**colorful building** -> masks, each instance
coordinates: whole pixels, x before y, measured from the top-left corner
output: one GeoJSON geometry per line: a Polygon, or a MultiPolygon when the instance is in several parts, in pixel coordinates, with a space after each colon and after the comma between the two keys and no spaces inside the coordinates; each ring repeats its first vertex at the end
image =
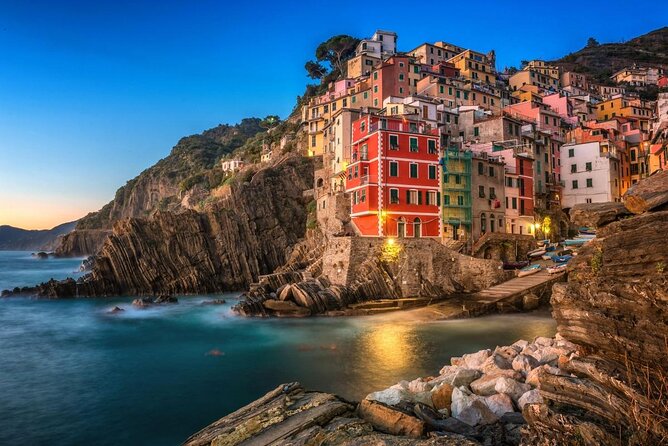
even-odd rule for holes
{"type": "Polygon", "coordinates": [[[352,124],[352,146],[350,163],[347,167],[346,180],[346,192],[351,198],[351,220],[358,233],[363,236],[439,237],[441,232],[440,217],[440,197],[439,138],[437,133],[428,131],[424,122],[374,115],[364,115],[352,124]]]}

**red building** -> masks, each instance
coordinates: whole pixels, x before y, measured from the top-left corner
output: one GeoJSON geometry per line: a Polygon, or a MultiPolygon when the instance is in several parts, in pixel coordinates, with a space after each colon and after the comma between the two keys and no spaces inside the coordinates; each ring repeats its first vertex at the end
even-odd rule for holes
{"type": "Polygon", "coordinates": [[[384,99],[390,96],[401,97],[407,97],[411,92],[409,74],[411,57],[405,56],[401,56],[397,55],[389,58],[373,71],[371,75],[372,95],[372,107],[382,108],[384,99]]]}
{"type": "Polygon", "coordinates": [[[428,130],[425,123],[409,121],[398,118],[370,115],[366,115],[353,122],[353,139],[346,179],[346,192],[350,194],[352,202],[351,219],[362,236],[439,237],[441,230],[439,213],[440,201],[440,177],[438,135],[436,131],[428,130]]]}

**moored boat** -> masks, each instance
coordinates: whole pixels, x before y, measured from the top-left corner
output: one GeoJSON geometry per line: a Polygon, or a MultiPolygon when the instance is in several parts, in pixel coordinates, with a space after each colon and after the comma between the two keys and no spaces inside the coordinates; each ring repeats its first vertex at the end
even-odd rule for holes
{"type": "Polygon", "coordinates": [[[567,267],[567,263],[559,263],[559,264],[552,266],[546,268],[546,272],[551,275],[566,271],[567,267]]]}
{"type": "Polygon", "coordinates": [[[503,269],[506,270],[514,270],[523,268],[529,265],[531,261],[525,261],[505,262],[503,264],[503,269]]]}
{"type": "Polygon", "coordinates": [[[560,243],[565,246],[575,246],[582,245],[592,240],[593,239],[587,238],[588,239],[582,238],[578,239],[567,239],[560,243]]]}
{"type": "Polygon", "coordinates": [[[538,250],[530,251],[527,255],[530,257],[539,257],[545,254],[547,250],[543,249],[536,249],[538,250]]]}
{"type": "Polygon", "coordinates": [[[554,252],[546,252],[545,254],[540,257],[544,260],[551,260],[554,256],[558,255],[554,252]]]}
{"type": "Polygon", "coordinates": [[[519,270],[518,277],[522,277],[534,274],[540,271],[542,267],[538,264],[532,264],[530,265],[525,267],[519,270]]]}
{"type": "Polygon", "coordinates": [[[554,256],[552,259],[552,261],[559,264],[568,262],[572,257],[571,255],[563,255],[559,256],[554,256]]]}

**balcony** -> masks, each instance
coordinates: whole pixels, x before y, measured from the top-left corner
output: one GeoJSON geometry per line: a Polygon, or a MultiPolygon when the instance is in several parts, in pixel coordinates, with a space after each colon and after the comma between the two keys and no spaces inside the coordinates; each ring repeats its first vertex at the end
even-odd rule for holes
{"type": "Polygon", "coordinates": [[[434,135],[438,134],[438,128],[432,128],[424,123],[412,122],[380,121],[382,122],[375,122],[369,126],[369,134],[380,130],[391,131],[395,131],[409,133],[429,135],[434,135]]]}

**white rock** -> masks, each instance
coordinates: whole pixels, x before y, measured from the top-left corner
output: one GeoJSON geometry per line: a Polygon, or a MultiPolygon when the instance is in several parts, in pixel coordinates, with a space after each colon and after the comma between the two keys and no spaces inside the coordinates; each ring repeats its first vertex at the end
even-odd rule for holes
{"type": "Polygon", "coordinates": [[[558,375],[565,376],[565,375],[559,368],[548,365],[543,365],[538,367],[537,367],[527,374],[525,382],[526,384],[530,384],[533,387],[537,387],[539,383],[538,378],[539,373],[544,370],[546,372],[554,375],[558,375]]]}
{"type": "Polygon", "coordinates": [[[562,351],[549,346],[547,347],[538,348],[532,355],[539,363],[541,365],[545,364],[556,365],[558,359],[562,351]]]}
{"type": "Polygon", "coordinates": [[[544,347],[552,346],[554,344],[554,340],[553,338],[543,337],[538,337],[534,339],[533,343],[544,347]]]}
{"type": "Polygon", "coordinates": [[[492,354],[501,356],[501,357],[510,362],[518,355],[518,350],[511,346],[507,346],[499,347],[497,346],[492,354]]]}
{"type": "Polygon", "coordinates": [[[420,379],[416,379],[408,383],[407,389],[412,393],[417,393],[430,391],[432,389],[433,385],[427,382],[425,382],[420,379]]]}
{"type": "Polygon", "coordinates": [[[478,395],[483,396],[488,396],[497,393],[495,389],[497,381],[503,377],[502,375],[490,374],[485,374],[480,378],[470,383],[470,387],[473,392],[478,395]]]}
{"type": "Polygon", "coordinates": [[[460,387],[453,390],[451,410],[452,408],[452,416],[469,425],[474,426],[480,424],[491,424],[497,421],[498,417],[494,414],[486,404],[484,399],[476,395],[471,394],[465,387],[460,387]]]}
{"type": "Polygon", "coordinates": [[[422,403],[427,405],[433,407],[433,403],[431,393],[430,391],[423,391],[425,392],[420,392],[412,394],[409,395],[410,401],[410,402],[415,403],[422,403]]]}
{"type": "Polygon", "coordinates": [[[389,389],[393,389],[408,390],[409,381],[403,380],[398,383],[390,387],[389,389]]]}
{"type": "Polygon", "coordinates": [[[543,403],[543,399],[538,389],[534,389],[527,392],[520,397],[518,401],[518,407],[522,410],[526,404],[543,403]]]}
{"type": "Polygon", "coordinates": [[[496,373],[502,370],[512,370],[512,359],[508,359],[498,354],[493,354],[484,361],[480,369],[484,373],[496,373]]]}
{"type": "Polygon", "coordinates": [[[504,377],[500,377],[496,382],[495,387],[495,391],[500,394],[505,394],[509,396],[514,402],[518,402],[519,399],[522,395],[531,390],[530,384],[520,383],[515,380],[504,377]]]}
{"type": "Polygon", "coordinates": [[[496,395],[489,396],[484,399],[484,401],[488,408],[499,418],[507,412],[514,412],[514,407],[511,398],[505,394],[494,394],[496,395]]]}
{"type": "Polygon", "coordinates": [[[519,352],[520,352],[529,344],[528,341],[524,340],[519,340],[517,341],[511,345],[512,348],[519,352]]]}
{"type": "Polygon", "coordinates": [[[491,349],[484,349],[486,350],[481,350],[475,353],[462,355],[462,358],[465,366],[470,369],[480,369],[486,360],[490,357],[491,353],[491,349]]]}
{"type": "Polygon", "coordinates": [[[467,386],[472,382],[481,376],[481,372],[477,370],[464,368],[454,368],[447,371],[446,374],[441,375],[429,381],[429,384],[433,386],[444,383],[450,384],[452,387],[467,386]]]}
{"type": "Polygon", "coordinates": [[[518,354],[513,360],[512,364],[512,368],[517,371],[522,373],[525,376],[532,370],[538,366],[539,366],[539,363],[532,355],[518,354]]]}
{"type": "Polygon", "coordinates": [[[412,399],[409,393],[402,389],[394,388],[390,388],[380,391],[374,392],[368,395],[367,395],[366,399],[375,401],[383,403],[389,405],[396,405],[403,401],[411,401],[412,399]]]}

